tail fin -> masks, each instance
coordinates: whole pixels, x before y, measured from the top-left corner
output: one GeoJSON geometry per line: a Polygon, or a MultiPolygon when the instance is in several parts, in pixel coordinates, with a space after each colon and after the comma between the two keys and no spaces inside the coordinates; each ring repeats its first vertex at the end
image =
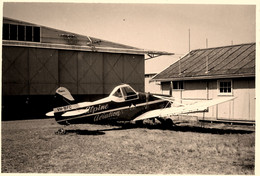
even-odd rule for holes
{"type": "Polygon", "coordinates": [[[74,101],[74,99],[70,93],[67,88],[63,87],[59,87],[56,91],[56,93],[62,96],[71,101],[74,101]]]}
{"type": "Polygon", "coordinates": [[[59,87],[56,91],[56,93],[54,97],[54,101],[53,106],[55,108],[52,110],[54,111],[51,111],[47,113],[46,112],[46,116],[55,116],[55,111],[54,109],[55,109],[59,107],[70,105],[76,103],[73,101],[75,101],[71,94],[68,90],[67,88],[63,87],[59,87]]]}
{"type": "Polygon", "coordinates": [[[58,107],[70,104],[74,101],[75,101],[68,89],[64,87],[60,87],[56,90],[55,99],[55,106],[58,107]]]}

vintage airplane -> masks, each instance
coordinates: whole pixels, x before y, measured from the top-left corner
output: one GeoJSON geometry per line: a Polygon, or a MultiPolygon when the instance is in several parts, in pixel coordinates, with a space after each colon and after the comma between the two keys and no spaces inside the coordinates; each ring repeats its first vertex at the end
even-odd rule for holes
{"type": "Polygon", "coordinates": [[[56,90],[55,99],[55,108],[50,112],[45,115],[50,116],[54,116],[57,123],[64,125],[74,124],[97,123],[101,123],[119,121],[142,121],[146,119],[157,119],[163,123],[172,125],[173,122],[170,116],[206,111],[208,107],[228,101],[234,99],[234,97],[223,97],[213,100],[207,100],[200,102],[196,102],[192,104],[186,105],[179,103],[175,98],[171,97],[164,96],[147,93],[136,92],[130,85],[126,84],[122,84],[114,88],[108,97],[93,102],[89,102],[75,103],[74,99],[67,88],[61,87],[56,90]]]}

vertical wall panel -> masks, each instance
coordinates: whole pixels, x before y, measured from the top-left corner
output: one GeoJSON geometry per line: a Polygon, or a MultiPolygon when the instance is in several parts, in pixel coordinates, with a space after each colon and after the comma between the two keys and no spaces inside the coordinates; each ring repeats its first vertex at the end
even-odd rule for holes
{"type": "Polygon", "coordinates": [[[234,85],[234,96],[237,97],[234,101],[234,107],[235,111],[234,113],[234,117],[240,120],[255,120],[253,116],[254,115],[255,107],[255,93],[254,83],[255,81],[251,79],[243,79],[245,80],[240,79],[238,80],[233,81],[234,85]]]}
{"type": "Polygon", "coordinates": [[[81,94],[103,94],[103,88],[104,84],[103,79],[103,54],[101,53],[83,52],[79,52],[78,55],[78,93],[81,94]]]}
{"type": "Polygon", "coordinates": [[[28,83],[28,48],[16,47],[3,47],[2,54],[2,80],[3,88],[2,86],[3,95],[24,95],[29,94],[28,83]]]}
{"type": "Polygon", "coordinates": [[[57,50],[49,49],[42,49],[30,48],[29,51],[29,77],[30,91],[30,95],[48,95],[53,94],[58,86],[58,54],[57,50]]]}
{"type": "Polygon", "coordinates": [[[144,91],[144,59],[143,55],[131,55],[125,54],[124,57],[124,81],[129,84],[135,89],[139,91],[144,91]]]}
{"type": "Polygon", "coordinates": [[[124,76],[124,55],[122,54],[115,54],[107,53],[105,54],[104,55],[104,86],[105,84],[104,92],[107,94],[109,94],[115,86],[116,86],[120,84],[125,83],[124,76]]]}
{"type": "Polygon", "coordinates": [[[182,98],[187,99],[185,98],[192,99],[206,99],[207,97],[207,82],[205,81],[185,81],[184,89],[183,93],[182,98]]]}
{"type": "Polygon", "coordinates": [[[255,120],[256,102],[255,104],[256,100],[255,87],[255,80],[253,79],[254,80],[249,80],[249,89],[250,101],[249,99],[250,103],[249,101],[250,113],[250,120],[255,120]]]}
{"type": "Polygon", "coordinates": [[[58,62],[59,78],[59,86],[62,86],[67,88],[72,94],[76,94],[78,93],[77,82],[77,65],[78,53],[77,51],[73,51],[59,50],[58,58],[59,64],[58,62]]]}

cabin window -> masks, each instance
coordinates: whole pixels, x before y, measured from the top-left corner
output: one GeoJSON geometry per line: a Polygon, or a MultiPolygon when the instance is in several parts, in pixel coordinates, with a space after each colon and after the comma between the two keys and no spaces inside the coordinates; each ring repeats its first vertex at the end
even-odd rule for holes
{"type": "Polygon", "coordinates": [[[138,97],[135,91],[129,87],[125,87],[121,90],[123,90],[123,94],[124,94],[126,100],[134,99],[138,98],[138,97]]]}
{"type": "Polygon", "coordinates": [[[218,83],[219,94],[222,95],[231,95],[232,93],[232,80],[219,80],[218,83]]]}
{"type": "Polygon", "coordinates": [[[176,90],[180,90],[184,89],[183,82],[184,81],[173,81],[173,89],[176,90]]]}
{"type": "Polygon", "coordinates": [[[4,23],[3,26],[3,32],[2,37],[3,35],[3,40],[12,40],[37,42],[40,42],[40,27],[36,27],[30,26],[20,25],[10,24],[4,23]]]}
{"type": "Polygon", "coordinates": [[[119,88],[113,95],[120,98],[122,97],[122,94],[119,88]]]}

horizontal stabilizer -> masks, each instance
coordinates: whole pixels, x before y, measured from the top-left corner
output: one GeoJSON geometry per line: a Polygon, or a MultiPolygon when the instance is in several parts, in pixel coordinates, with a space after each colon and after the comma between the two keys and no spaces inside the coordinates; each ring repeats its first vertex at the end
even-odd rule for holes
{"type": "Polygon", "coordinates": [[[50,117],[53,116],[54,116],[54,111],[51,111],[45,114],[45,115],[50,117]]]}

